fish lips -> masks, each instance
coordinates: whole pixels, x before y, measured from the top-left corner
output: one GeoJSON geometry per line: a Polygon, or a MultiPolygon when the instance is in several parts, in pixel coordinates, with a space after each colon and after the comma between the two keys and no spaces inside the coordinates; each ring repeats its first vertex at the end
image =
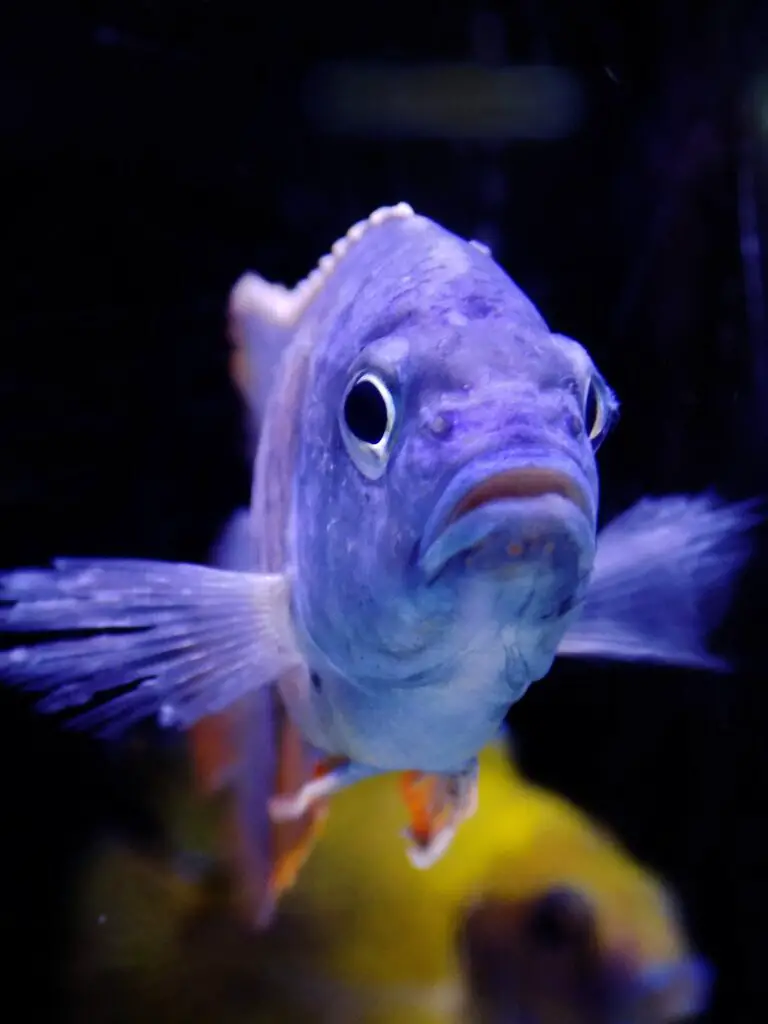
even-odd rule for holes
{"type": "Polygon", "coordinates": [[[706,1011],[710,1003],[714,986],[715,972],[707,960],[697,955],[689,955],[677,961],[646,966],[639,974],[635,986],[635,1001],[636,1011],[634,1019],[667,1022],[681,1021],[701,1014],[706,1011]]]}
{"type": "Polygon", "coordinates": [[[493,569],[503,565],[540,557],[543,551],[556,557],[564,543],[579,563],[579,572],[588,572],[594,555],[596,505],[591,488],[577,464],[570,460],[528,460],[524,464],[498,456],[469,464],[454,477],[427,522],[418,550],[418,564],[428,579],[433,582],[452,558],[485,550],[485,567],[477,557],[472,560],[475,567],[493,569]]]}

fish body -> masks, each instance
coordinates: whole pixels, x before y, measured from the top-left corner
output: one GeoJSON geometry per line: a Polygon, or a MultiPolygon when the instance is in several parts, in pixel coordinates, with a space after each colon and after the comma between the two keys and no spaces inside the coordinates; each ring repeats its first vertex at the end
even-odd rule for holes
{"type": "Polygon", "coordinates": [[[267,792],[274,821],[306,823],[335,791],[381,771],[405,771],[413,863],[426,867],[447,848],[457,828],[477,807],[477,752],[495,735],[509,707],[549,669],[557,653],[719,667],[704,643],[749,548],[745,535],[758,517],[751,504],[724,506],[709,497],[647,500],[615,521],[596,539],[599,491],[595,452],[616,415],[617,400],[581,344],[550,331],[540,313],[482,246],[467,242],[399,203],[354,226],[310,276],[292,291],[246,274],[232,290],[231,317],[248,359],[235,363],[238,379],[248,392],[258,433],[250,518],[230,568],[133,561],[59,560],[49,569],[23,569],[0,574],[0,631],[44,634],[42,643],[22,644],[0,654],[0,675],[12,684],[43,692],[42,711],[81,709],[74,722],[112,736],[151,714],[163,724],[193,729],[223,711],[228,735],[221,770],[239,779],[243,803],[261,808],[267,792]],[[263,766],[276,760],[285,766],[277,783],[263,766]]]}
{"type": "MultiPolygon", "coordinates": [[[[616,405],[583,348],[551,334],[537,310],[487,253],[399,206],[352,232],[314,284],[294,298],[290,313],[279,310],[286,333],[266,398],[252,497],[257,568],[292,573],[292,626],[304,669],[277,683],[289,711],[316,747],[383,770],[461,771],[496,730],[511,702],[547,670],[586,588],[594,556],[598,474],[583,410],[592,391],[607,422],[616,405]],[[450,522],[474,494],[477,505],[450,522]]],[[[246,276],[233,302],[259,308],[266,320],[276,295],[246,276]]]]}
{"type": "Polygon", "coordinates": [[[77,896],[74,977],[85,1019],[98,1022],[163,1019],[171,1024],[200,1020],[206,1006],[222,1024],[244,1019],[345,1022],[352,1024],[445,1024],[474,1021],[513,1024],[662,1024],[699,1012],[708,998],[709,972],[690,945],[676,900],[666,886],[603,829],[571,803],[523,778],[500,742],[480,753],[479,811],[458,834],[451,849],[429,873],[413,873],[403,856],[396,834],[406,819],[395,789],[379,776],[339,794],[322,836],[269,934],[244,934],[231,914],[227,887],[179,873],[173,853],[192,847],[217,859],[222,810],[199,802],[179,759],[171,771],[153,772],[151,794],[173,841],[167,862],[154,861],[114,842],[100,849],[83,869],[77,896]],[[380,827],[369,827],[372,812],[380,827]]]}

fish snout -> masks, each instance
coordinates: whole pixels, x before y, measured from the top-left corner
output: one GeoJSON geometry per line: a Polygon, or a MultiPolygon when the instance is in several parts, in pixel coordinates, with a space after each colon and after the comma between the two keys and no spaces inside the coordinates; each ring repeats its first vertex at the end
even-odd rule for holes
{"type": "Polygon", "coordinates": [[[650,966],[621,950],[606,947],[599,937],[597,908],[584,894],[567,886],[557,886],[527,900],[488,896],[472,905],[462,916],[459,933],[459,950],[473,1003],[483,1024],[672,1024],[703,1011],[710,991],[710,971],[700,958],[690,957],[650,966]]]}
{"type": "Polygon", "coordinates": [[[677,961],[635,967],[634,971],[624,968],[630,993],[623,1017],[631,1024],[675,1024],[703,1013],[707,1007],[711,993],[713,973],[709,966],[700,956],[686,956],[677,961]]]}
{"type": "Polygon", "coordinates": [[[451,561],[462,569],[513,579],[521,571],[542,570],[577,579],[588,574],[594,554],[594,501],[587,482],[579,478],[578,470],[548,465],[526,465],[483,472],[484,467],[472,467],[469,473],[462,473],[450,485],[426,527],[420,547],[420,564],[429,579],[434,579],[451,561]]]}

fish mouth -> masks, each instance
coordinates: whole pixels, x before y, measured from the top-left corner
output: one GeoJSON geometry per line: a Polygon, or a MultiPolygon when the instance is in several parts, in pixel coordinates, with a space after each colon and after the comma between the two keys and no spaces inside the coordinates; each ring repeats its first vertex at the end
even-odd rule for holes
{"type": "Polygon", "coordinates": [[[418,561],[421,570],[432,582],[450,562],[460,556],[476,571],[494,573],[509,566],[511,558],[518,566],[525,562],[533,572],[535,566],[547,570],[540,556],[554,554],[554,559],[561,567],[566,548],[584,571],[591,565],[595,545],[594,505],[588,482],[575,463],[572,468],[561,459],[546,464],[499,467],[501,457],[496,455],[464,468],[449,485],[427,523],[419,547],[418,561]]]}
{"type": "Polygon", "coordinates": [[[473,991],[490,1005],[506,1006],[527,986],[529,1004],[534,1010],[529,1020],[550,1019],[543,1006],[581,1007],[574,1019],[593,1020],[595,1009],[588,993],[608,995],[615,1009],[609,1019],[670,1021],[687,1019],[708,1009],[714,972],[702,958],[689,954],[648,963],[643,957],[599,936],[600,908],[577,887],[553,887],[529,898],[482,897],[463,909],[460,922],[459,949],[473,991]],[[553,955],[561,962],[582,967],[574,977],[591,977],[597,988],[559,987],[558,1004],[551,1004],[552,992],[547,993],[541,986],[547,972],[518,973],[532,963],[551,964],[553,955]]]}
{"type": "Polygon", "coordinates": [[[559,495],[573,503],[589,518],[591,514],[591,505],[581,487],[564,473],[553,469],[534,467],[528,467],[503,471],[493,474],[474,487],[459,500],[445,523],[446,528],[470,512],[492,502],[516,499],[536,498],[549,494],[559,495]]]}

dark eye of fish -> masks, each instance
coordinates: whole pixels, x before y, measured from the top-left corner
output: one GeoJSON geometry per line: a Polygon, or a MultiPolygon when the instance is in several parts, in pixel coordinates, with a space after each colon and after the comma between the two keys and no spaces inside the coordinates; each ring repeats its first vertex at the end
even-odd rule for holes
{"type": "Polygon", "coordinates": [[[553,952],[571,946],[585,943],[591,932],[592,920],[591,912],[586,902],[576,893],[564,889],[550,891],[535,904],[528,922],[528,934],[536,945],[553,952]]]}
{"type": "Polygon", "coordinates": [[[352,381],[347,390],[338,417],[341,434],[349,456],[361,474],[370,480],[379,479],[385,471],[392,452],[396,414],[395,400],[386,382],[375,372],[369,371],[360,374],[352,381]]]}
{"type": "Polygon", "coordinates": [[[390,412],[389,403],[380,383],[374,377],[365,375],[352,386],[347,394],[344,405],[344,419],[349,430],[358,440],[371,445],[377,445],[385,438],[390,426],[390,412]]]}

